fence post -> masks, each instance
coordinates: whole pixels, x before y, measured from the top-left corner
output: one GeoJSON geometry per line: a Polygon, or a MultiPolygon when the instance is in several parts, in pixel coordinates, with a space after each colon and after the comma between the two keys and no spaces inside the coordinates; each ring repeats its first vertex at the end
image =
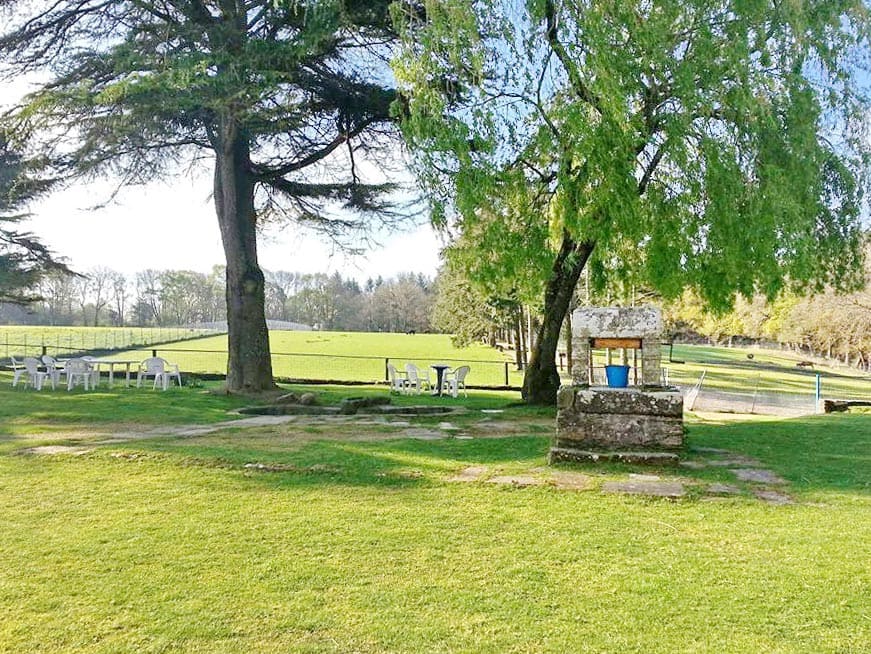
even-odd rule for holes
{"type": "Polygon", "coordinates": [[[153,349],[152,352],[152,356],[153,358],[157,358],[158,354],[156,349],[153,349]]]}
{"type": "Polygon", "coordinates": [[[47,347],[43,342],[42,349],[41,355],[46,357],[47,353],[47,347]]]}
{"type": "Polygon", "coordinates": [[[815,412],[820,414],[821,410],[821,374],[816,372],[815,387],[815,412]]]}
{"type": "Polygon", "coordinates": [[[505,387],[509,386],[509,362],[505,361],[507,362],[504,362],[504,373],[505,387]]]}
{"type": "Polygon", "coordinates": [[[389,364],[389,357],[385,357],[385,370],[384,368],[385,375],[385,381],[389,382],[389,372],[388,368],[389,364]]]}

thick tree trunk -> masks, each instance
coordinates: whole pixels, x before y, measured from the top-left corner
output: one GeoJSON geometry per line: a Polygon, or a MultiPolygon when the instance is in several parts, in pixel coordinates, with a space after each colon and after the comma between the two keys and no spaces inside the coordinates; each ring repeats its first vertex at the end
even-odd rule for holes
{"type": "Polygon", "coordinates": [[[231,118],[222,120],[215,138],[216,165],[214,183],[215,204],[226,260],[226,288],[228,335],[228,352],[227,391],[258,392],[274,388],[267,327],[265,317],[265,280],[257,260],[256,235],[256,217],[254,207],[254,183],[250,171],[250,152],[247,138],[231,118]]]}
{"type": "Polygon", "coordinates": [[[538,330],[524,378],[522,397],[527,404],[555,406],[560,379],[556,364],[556,353],[559,341],[560,329],[568,310],[579,278],[595,245],[593,242],[577,243],[564,231],[561,247],[553,266],[550,278],[546,287],[543,317],[538,330]]]}

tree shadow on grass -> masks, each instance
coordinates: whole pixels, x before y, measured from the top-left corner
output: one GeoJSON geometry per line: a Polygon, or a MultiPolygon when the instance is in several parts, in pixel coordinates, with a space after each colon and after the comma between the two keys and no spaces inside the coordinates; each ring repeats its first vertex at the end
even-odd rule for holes
{"type": "Polygon", "coordinates": [[[689,455],[700,456],[693,448],[703,447],[718,448],[752,457],[784,478],[797,490],[827,490],[871,493],[871,414],[843,414],[814,416],[766,422],[736,422],[728,424],[695,424],[688,427],[689,455]]]}

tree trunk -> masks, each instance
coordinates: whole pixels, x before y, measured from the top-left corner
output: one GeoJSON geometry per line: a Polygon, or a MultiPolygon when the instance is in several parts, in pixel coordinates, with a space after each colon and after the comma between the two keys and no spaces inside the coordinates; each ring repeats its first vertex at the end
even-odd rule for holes
{"type": "Polygon", "coordinates": [[[595,245],[594,241],[577,243],[564,231],[560,250],[555,260],[545,293],[543,315],[533,347],[524,378],[522,397],[527,404],[553,406],[556,402],[556,395],[561,382],[555,361],[561,326],[567,313],[579,278],[595,245]]]}
{"type": "Polygon", "coordinates": [[[267,327],[265,317],[265,280],[257,260],[256,235],[256,216],[254,208],[254,181],[250,172],[250,154],[248,139],[231,117],[220,120],[215,140],[216,163],[214,183],[215,204],[226,260],[226,287],[228,339],[227,391],[258,392],[274,388],[267,327]]]}

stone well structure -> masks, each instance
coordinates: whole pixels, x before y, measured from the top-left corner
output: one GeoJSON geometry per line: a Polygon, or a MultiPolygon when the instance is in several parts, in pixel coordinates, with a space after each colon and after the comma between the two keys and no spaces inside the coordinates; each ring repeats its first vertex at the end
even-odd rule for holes
{"type": "Polygon", "coordinates": [[[661,386],[661,361],[660,344],[662,322],[659,310],[651,307],[634,308],[606,307],[577,309],[572,315],[573,346],[572,361],[573,384],[559,388],[556,438],[550,453],[550,461],[571,460],[620,460],[634,462],[676,463],[678,458],[675,452],[683,446],[683,399],[677,388],[661,386]],[[593,385],[593,351],[598,349],[633,351],[633,361],[640,364],[640,378],[637,364],[630,378],[636,383],[623,388],[593,385]]]}

